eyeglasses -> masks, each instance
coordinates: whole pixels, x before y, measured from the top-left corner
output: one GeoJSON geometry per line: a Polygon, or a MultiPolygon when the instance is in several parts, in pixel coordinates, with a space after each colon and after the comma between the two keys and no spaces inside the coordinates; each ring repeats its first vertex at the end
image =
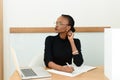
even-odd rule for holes
{"type": "Polygon", "coordinates": [[[69,24],[64,24],[60,22],[56,22],[55,25],[60,26],[68,25],[69,24]]]}

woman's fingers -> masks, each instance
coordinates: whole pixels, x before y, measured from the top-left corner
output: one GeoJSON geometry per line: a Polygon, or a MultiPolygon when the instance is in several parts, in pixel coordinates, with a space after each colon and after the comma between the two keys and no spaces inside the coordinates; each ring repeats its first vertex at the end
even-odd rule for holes
{"type": "Polygon", "coordinates": [[[63,66],[63,71],[66,72],[72,73],[74,70],[75,69],[71,66],[63,66]]]}

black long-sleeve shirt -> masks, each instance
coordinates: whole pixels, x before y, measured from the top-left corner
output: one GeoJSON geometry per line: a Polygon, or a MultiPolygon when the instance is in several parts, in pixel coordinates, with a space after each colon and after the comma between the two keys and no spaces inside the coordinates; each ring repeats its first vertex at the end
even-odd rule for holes
{"type": "Polygon", "coordinates": [[[44,60],[46,66],[48,67],[48,63],[51,61],[55,62],[57,64],[62,65],[66,65],[66,61],[67,62],[70,64],[72,63],[72,59],[73,57],[73,62],[78,66],[79,66],[83,63],[83,59],[81,51],[81,44],[79,39],[74,39],[75,44],[77,49],[79,53],[80,54],[74,55],[72,55],[72,49],[69,41],[68,38],[64,39],[61,39],[59,36],[59,35],[55,36],[48,36],[45,41],[44,60]]]}

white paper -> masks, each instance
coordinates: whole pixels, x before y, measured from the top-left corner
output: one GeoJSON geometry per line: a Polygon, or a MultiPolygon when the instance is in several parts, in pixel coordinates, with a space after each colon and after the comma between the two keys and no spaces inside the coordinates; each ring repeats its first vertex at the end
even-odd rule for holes
{"type": "Polygon", "coordinates": [[[66,76],[72,77],[76,76],[80,74],[88,71],[96,68],[96,67],[85,65],[80,66],[82,67],[72,66],[74,67],[74,71],[72,73],[68,73],[66,72],[60,71],[53,69],[48,69],[47,71],[58,74],[66,76]]]}

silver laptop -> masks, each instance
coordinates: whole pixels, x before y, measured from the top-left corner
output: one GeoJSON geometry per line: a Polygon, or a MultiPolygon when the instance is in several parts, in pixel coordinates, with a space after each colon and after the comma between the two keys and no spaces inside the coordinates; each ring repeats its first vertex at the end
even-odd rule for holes
{"type": "Polygon", "coordinates": [[[19,74],[22,79],[27,79],[40,78],[50,78],[51,76],[51,74],[44,69],[45,68],[39,67],[31,67],[33,68],[29,67],[25,68],[21,68],[19,65],[15,51],[12,47],[11,50],[11,51],[13,58],[15,66],[19,74]]]}

